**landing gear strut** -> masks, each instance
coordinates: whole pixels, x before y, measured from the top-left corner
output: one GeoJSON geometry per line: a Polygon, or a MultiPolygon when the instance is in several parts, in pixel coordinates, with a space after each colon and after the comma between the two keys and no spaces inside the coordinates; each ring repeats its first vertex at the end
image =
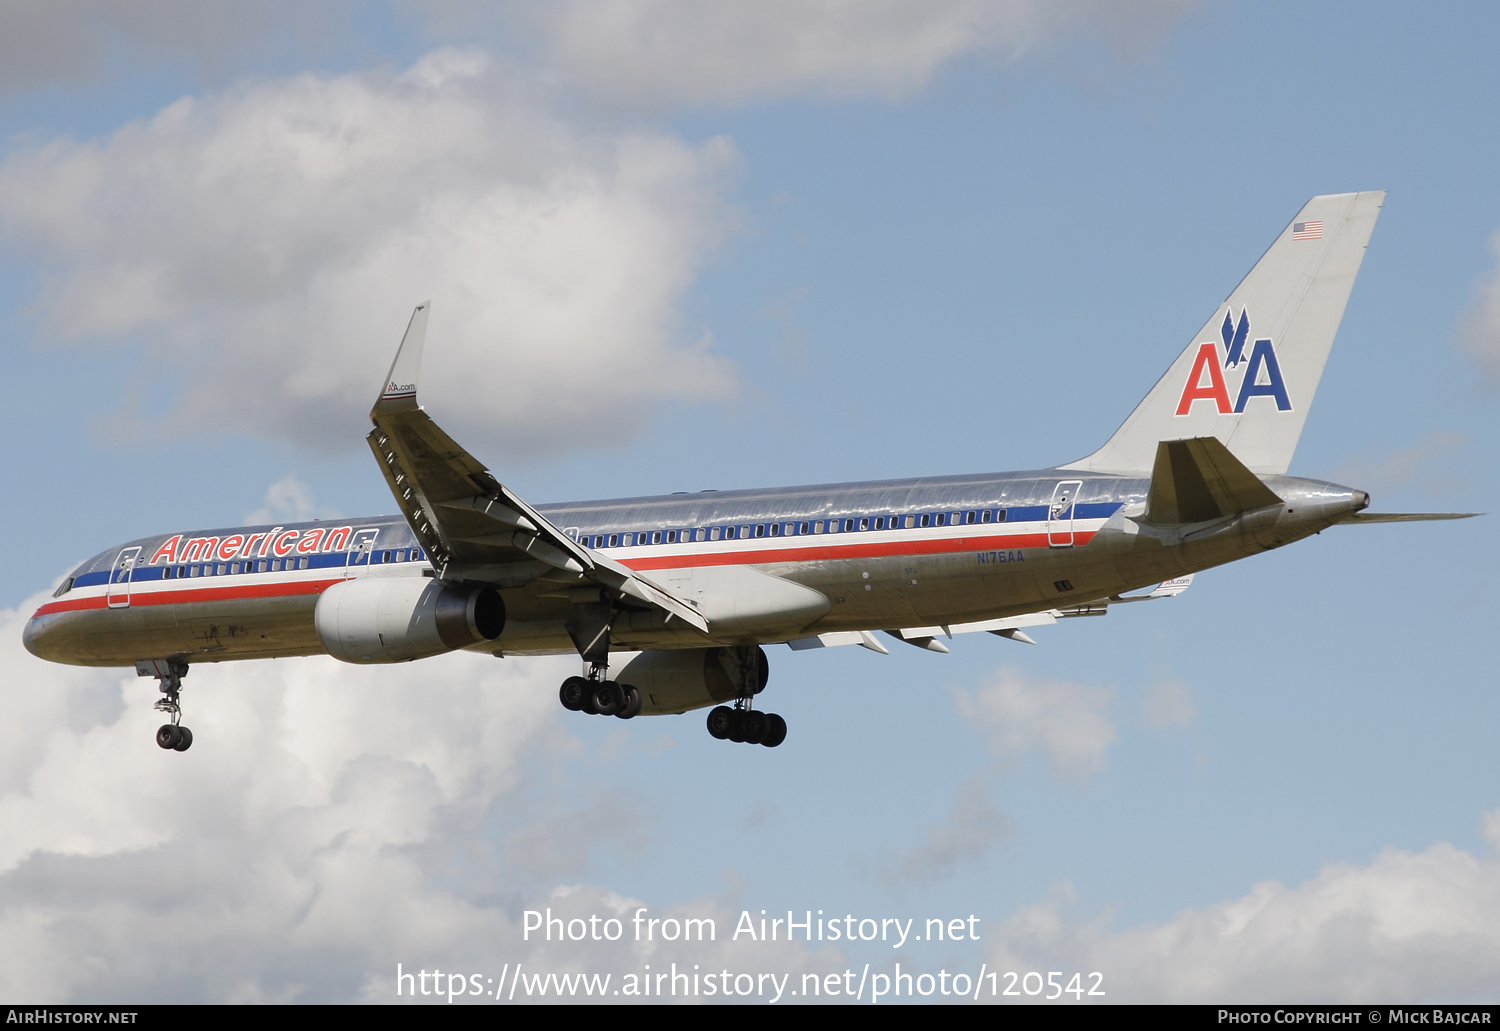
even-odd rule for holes
{"type": "Polygon", "coordinates": [[[137,675],[155,677],[159,683],[159,690],[165,696],[155,701],[153,708],[169,715],[170,722],[161,726],[156,733],[157,744],[163,749],[184,752],[191,747],[193,736],[190,729],[180,725],[181,716],[180,693],[182,685],[181,680],[188,672],[188,664],[170,660],[147,660],[136,662],[137,675]]]}
{"type": "Polygon", "coordinates": [[[559,690],[560,703],[568,710],[627,719],[633,718],[641,710],[642,698],[637,688],[607,679],[610,629],[618,613],[615,603],[601,598],[597,601],[576,603],[564,626],[588,667],[587,675],[566,678],[559,690]]]}
{"type": "Polygon", "coordinates": [[[753,710],[753,699],[764,687],[768,679],[768,665],[763,651],[757,647],[739,649],[738,693],[733,706],[720,705],[709,712],[707,726],[710,735],[717,739],[776,747],[786,739],[787,723],[780,715],[753,710]]]}
{"type": "Polygon", "coordinates": [[[563,707],[571,711],[580,711],[593,715],[614,716],[621,719],[631,719],[641,711],[642,699],[639,690],[631,685],[625,685],[606,679],[607,666],[592,665],[587,676],[568,677],[559,688],[559,698],[563,707]]]}

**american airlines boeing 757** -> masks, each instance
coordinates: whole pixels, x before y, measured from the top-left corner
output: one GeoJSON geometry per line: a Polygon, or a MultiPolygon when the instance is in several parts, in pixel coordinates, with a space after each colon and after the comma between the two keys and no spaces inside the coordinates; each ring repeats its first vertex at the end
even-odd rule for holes
{"type": "Polygon", "coordinates": [[[109,548],[73,571],[26,624],[25,646],[42,659],[83,665],[130,666],[160,681],[160,747],[185,751],[193,736],[181,723],[181,680],[196,663],[328,653],[349,663],[396,663],[463,649],[512,655],[578,653],[586,671],[561,683],[559,700],[569,710],[626,719],[706,708],[713,737],[777,747],[787,735],[785,719],[756,705],[768,678],[767,644],[803,649],[857,644],[883,653],[891,640],[942,653],[955,635],[981,631],[1032,644],[1026,630],[1064,618],[1105,614],[1111,605],[1169,597],[1187,588],[1195,572],[1289,544],[1334,525],[1461,517],[1444,514],[1370,514],[1365,491],[1286,474],[1385,194],[1369,191],[1310,199],[1103,448],[1077,461],[1039,470],[529,506],[436,425],[416,399],[429,304],[417,306],[374,406],[368,443],[402,514],[395,517],[171,532],[109,548]]]}

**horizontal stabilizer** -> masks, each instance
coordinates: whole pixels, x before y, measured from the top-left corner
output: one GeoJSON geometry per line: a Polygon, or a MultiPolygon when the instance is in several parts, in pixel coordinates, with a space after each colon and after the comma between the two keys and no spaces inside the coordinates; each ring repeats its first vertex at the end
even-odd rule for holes
{"type": "Polygon", "coordinates": [[[1355,512],[1341,520],[1341,524],[1413,522],[1463,519],[1475,517],[1484,513],[1379,513],[1355,512]]]}
{"type": "Polygon", "coordinates": [[[1144,521],[1154,524],[1183,524],[1203,522],[1278,503],[1282,501],[1216,437],[1201,437],[1185,440],[1158,442],[1144,521]]]}

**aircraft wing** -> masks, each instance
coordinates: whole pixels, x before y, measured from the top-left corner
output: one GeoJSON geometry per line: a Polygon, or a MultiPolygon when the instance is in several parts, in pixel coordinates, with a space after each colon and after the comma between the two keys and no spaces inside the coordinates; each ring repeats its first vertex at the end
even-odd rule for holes
{"type": "Polygon", "coordinates": [[[708,623],[690,604],[638,573],[574,541],[505,486],[431,420],[415,399],[430,302],[417,306],[383,389],[370,413],[374,428],[366,438],[402,513],[442,578],[474,580],[511,588],[545,580],[547,589],[595,584],[659,608],[706,632],[708,623]]]}
{"type": "MultiPolygon", "coordinates": [[[[1145,595],[1117,595],[1074,606],[968,623],[905,628],[883,632],[889,636],[923,649],[944,653],[949,650],[937,637],[944,636],[951,640],[956,635],[978,632],[987,632],[1026,644],[1037,644],[1022,628],[1053,624],[1064,618],[1106,615],[1110,605],[1157,600],[1176,596],[1187,590],[1193,582],[1194,573],[1164,581],[1145,595]]],[[[884,654],[890,654],[868,631],[843,631],[790,640],[786,642],[794,651],[848,645],[859,645],[884,654]]]]}

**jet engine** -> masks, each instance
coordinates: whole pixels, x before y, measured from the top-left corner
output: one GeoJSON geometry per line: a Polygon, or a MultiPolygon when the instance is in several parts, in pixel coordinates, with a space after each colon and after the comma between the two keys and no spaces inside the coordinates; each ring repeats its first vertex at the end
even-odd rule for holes
{"type": "Polygon", "coordinates": [[[677,650],[655,650],[642,652],[618,670],[611,669],[610,678],[622,684],[636,687],[642,696],[642,714],[674,714],[734,700],[742,679],[748,677],[752,693],[758,694],[766,685],[768,678],[768,660],[762,648],[752,647],[717,647],[677,650]]]}
{"type": "Polygon", "coordinates": [[[340,660],[358,664],[400,662],[439,654],[499,638],[507,618],[501,594],[492,588],[446,583],[424,577],[365,578],[341,582],[325,590],[317,601],[314,613],[315,630],[327,651],[340,660]]]}

